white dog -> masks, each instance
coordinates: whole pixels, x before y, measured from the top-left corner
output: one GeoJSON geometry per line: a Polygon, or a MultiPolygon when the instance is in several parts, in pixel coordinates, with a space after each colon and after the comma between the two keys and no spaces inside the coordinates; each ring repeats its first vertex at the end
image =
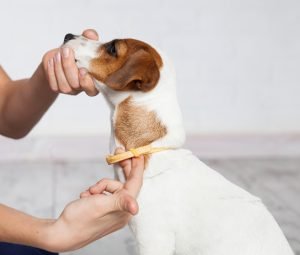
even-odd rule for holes
{"type": "Polygon", "coordinates": [[[131,39],[121,39],[102,44],[98,41],[89,40],[81,36],[75,36],[68,34],[65,39],[66,45],[73,48],[78,66],[86,68],[94,78],[99,89],[103,94],[107,101],[111,110],[111,125],[112,129],[111,144],[112,153],[117,146],[123,146],[133,156],[146,146],[151,145],[150,154],[153,149],[161,152],[146,156],[147,165],[143,187],[138,198],[140,209],[139,213],[130,224],[137,241],[139,253],[145,255],[292,255],[293,253],[286,239],[278,225],[259,198],[252,195],[230,182],[200,161],[189,151],[181,149],[185,139],[180,110],[177,102],[175,80],[175,74],[169,61],[159,52],[144,42],[131,39]]]}

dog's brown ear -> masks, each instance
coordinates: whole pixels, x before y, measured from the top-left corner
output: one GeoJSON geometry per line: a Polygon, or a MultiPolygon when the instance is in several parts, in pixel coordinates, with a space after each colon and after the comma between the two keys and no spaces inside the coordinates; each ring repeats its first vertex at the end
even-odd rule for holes
{"type": "Polygon", "coordinates": [[[159,79],[160,75],[158,67],[152,55],[145,50],[141,49],[134,53],[129,58],[125,63],[119,70],[108,76],[104,82],[106,85],[115,90],[125,91],[130,90],[139,90],[145,92],[149,91],[155,87],[159,79]]]}

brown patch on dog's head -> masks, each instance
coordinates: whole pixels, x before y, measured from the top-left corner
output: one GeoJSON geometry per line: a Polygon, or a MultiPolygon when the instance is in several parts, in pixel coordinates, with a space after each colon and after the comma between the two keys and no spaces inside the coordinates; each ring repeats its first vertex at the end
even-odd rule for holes
{"type": "Polygon", "coordinates": [[[114,90],[121,91],[136,90],[146,92],[152,90],[156,85],[159,79],[160,75],[159,71],[162,66],[162,59],[155,49],[143,42],[132,39],[117,39],[102,45],[99,50],[99,56],[91,61],[90,68],[90,73],[98,80],[102,82],[114,90]]]}

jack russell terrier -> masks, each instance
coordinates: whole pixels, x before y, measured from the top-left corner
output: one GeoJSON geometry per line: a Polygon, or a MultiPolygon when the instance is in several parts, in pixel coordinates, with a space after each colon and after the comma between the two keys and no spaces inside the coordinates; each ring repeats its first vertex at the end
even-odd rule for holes
{"type": "MultiPolygon", "coordinates": [[[[275,220],[263,204],[261,200],[232,183],[203,163],[189,151],[181,148],[185,139],[185,133],[183,128],[180,109],[177,100],[175,74],[170,62],[162,53],[144,42],[132,39],[117,39],[106,43],[90,40],[84,37],[67,34],[63,43],[74,50],[78,67],[85,67],[95,80],[96,86],[103,94],[111,110],[111,153],[117,147],[124,147],[127,151],[124,157],[109,157],[108,162],[113,163],[125,158],[129,158],[142,154],[149,154],[145,157],[147,162],[144,177],[144,183],[138,199],[140,209],[139,214],[132,219],[130,226],[136,238],[139,254],[146,255],[292,255],[293,253],[284,235],[275,220]]],[[[116,167],[116,172],[119,178],[124,174],[116,167]]]]}

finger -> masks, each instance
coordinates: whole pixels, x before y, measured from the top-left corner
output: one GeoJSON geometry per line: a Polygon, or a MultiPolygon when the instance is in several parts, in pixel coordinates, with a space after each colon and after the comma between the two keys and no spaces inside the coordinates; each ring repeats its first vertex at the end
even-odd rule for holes
{"type": "Polygon", "coordinates": [[[56,48],[57,49],[53,49],[45,53],[46,54],[42,57],[44,58],[42,59],[45,70],[47,69],[47,65],[49,60],[52,58],[54,58],[55,54],[60,50],[56,48]]]}
{"type": "MultiPolygon", "coordinates": [[[[120,162],[119,163],[120,167],[122,168],[126,179],[127,180],[130,174],[131,169],[132,165],[131,167],[131,161],[132,163],[131,159],[126,159],[128,160],[124,160],[120,162]]],[[[119,147],[115,150],[115,154],[119,154],[124,152],[124,149],[120,147],[119,147]]]]}
{"type": "Polygon", "coordinates": [[[80,198],[84,198],[92,195],[89,191],[85,191],[81,193],[80,194],[80,198]]]}
{"type": "Polygon", "coordinates": [[[120,209],[121,211],[125,211],[133,215],[137,214],[139,208],[138,207],[137,201],[132,197],[128,194],[122,193],[118,198],[116,201],[116,208],[120,209]]]}
{"type": "Polygon", "coordinates": [[[98,32],[97,34],[96,30],[92,29],[88,29],[84,30],[82,34],[83,36],[88,38],[92,40],[97,40],[99,39],[98,32]]]}
{"type": "Polygon", "coordinates": [[[91,187],[90,187],[88,191],[92,194],[100,194],[104,192],[105,191],[111,193],[113,193],[123,188],[123,184],[121,182],[114,180],[107,179],[103,179],[97,183],[91,187]]]}
{"type": "Polygon", "coordinates": [[[104,214],[106,214],[118,211],[122,211],[127,212],[133,215],[137,214],[138,210],[138,205],[135,199],[128,194],[123,192],[124,193],[120,193],[109,196],[99,195],[95,195],[90,198],[96,198],[95,202],[97,203],[98,210],[102,212],[104,214]]]}
{"type": "Polygon", "coordinates": [[[114,150],[116,151],[113,153],[118,154],[125,152],[125,150],[121,147],[118,147],[114,150]]]}
{"type": "Polygon", "coordinates": [[[121,166],[125,176],[126,180],[129,178],[132,167],[132,160],[130,159],[129,159],[119,162],[120,167],[121,166]]]}
{"type": "Polygon", "coordinates": [[[141,188],[143,182],[144,164],[144,156],[139,156],[141,157],[133,158],[132,161],[132,166],[130,174],[125,184],[124,183],[124,188],[132,195],[136,198],[141,188]]]}
{"type": "Polygon", "coordinates": [[[55,74],[54,67],[54,62],[53,58],[52,58],[48,60],[47,71],[47,76],[50,87],[54,92],[58,92],[58,87],[55,74]]]}
{"type": "Polygon", "coordinates": [[[62,64],[64,72],[67,82],[71,88],[75,89],[79,89],[80,85],[79,84],[78,73],[78,69],[75,62],[74,54],[73,50],[67,47],[63,47],[61,50],[62,60],[62,64]]]}
{"type": "Polygon", "coordinates": [[[88,74],[86,69],[82,68],[79,71],[79,82],[82,90],[89,96],[96,96],[99,92],[96,88],[93,80],[91,76],[88,74]]]}
{"type": "Polygon", "coordinates": [[[61,58],[61,53],[59,52],[57,52],[54,58],[54,69],[58,87],[59,91],[66,94],[73,94],[75,91],[69,86],[67,81],[62,67],[61,58]]]}
{"type": "Polygon", "coordinates": [[[133,215],[135,215],[137,214],[139,209],[137,201],[135,199],[128,195],[124,195],[124,196],[120,198],[120,206],[122,209],[122,210],[127,212],[133,215]]]}
{"type": "Polygon", "coordinates": [[[43,65],[50,88],[55,92],[58,92],[58,87],[55,74],[54,65],[54,60],[55,54],[60,50],[58,49],[53,49],[44,54],[43,59],[42,58],[43,65]]]}

